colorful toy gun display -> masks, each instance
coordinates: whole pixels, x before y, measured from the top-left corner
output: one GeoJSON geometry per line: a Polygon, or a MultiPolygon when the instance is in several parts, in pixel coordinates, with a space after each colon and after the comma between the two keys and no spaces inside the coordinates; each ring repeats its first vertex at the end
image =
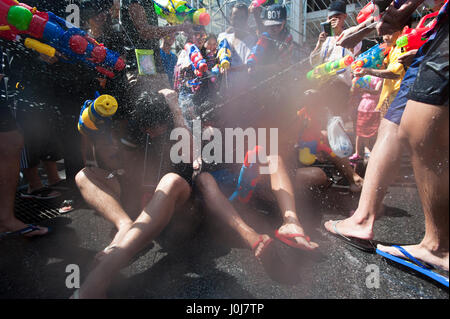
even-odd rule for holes
{"type": "Polygon", "coordinates": [[[227,70],[230,68],[231,62],[231,50],[228,42],[227,39],[223,39],[220,43],[218,48],[217,57],[219,61],[220,68],[223,70],[227,70]]]}
{"type": "Polygon", "coordinates": [[[189,59],[191,63],[191,65],[195,75],[199,77],[203,76],[203,72],[204,73],[208,71],[208,67],[206,62],[197,46],[191,43],[186,43],[185,48],[186,51],[189,55],[189,59]]]}
{"type": "Polygon", "coordinates": [[[205,8],[196,9],[189,6],[186,1],[178,0],[152,0],[154,4],[155,12],[161,17],[165,19],[168,23],[172,25],[177,24],[181,24],[187,19],[192,23],[196,25],[200,25],[207,26],[210,22],[210,15],[207,13],[205,8]]]}
{"type": "Polygon", "coordinates": [[[327,62],[317,66],[312,70],[307,73],[307,80],[321,80],[326,79],[334,75],[341,73],[345,69],[352,64],[354,60],[352,56],[348,55],[338,60],[327,62]]]}
{"type": "Polygon", "coordinates": [[[81,110],[78,124],[78,128],[79,132],[85,135],[99,134],[105,131],[107,127],[111,125],[111,118],[116,112],[118,108],[118,104],[116,99],[112,96],[108,95],[100,95],[96,92],[95,100],[87,100],[84,104],[81,110]]]}
{"type": "Polygon", "coordinates": [[[260,179],[259,166],[260,166],[257,162],[258,152],[262,152],[264,148],[258,145],[252,150],[247,152],[246,157],[245,155],[244,163],[240,171],[237,187],[233,194],[229,198],[230,202],[236,199],[243,203],[248,203],[250,200],[256,187],[256,186],[260,179]]]}
{"type": "Polygon", "coordinates": [[[259,57],[261,57],[268,46],[270,39],[270,35],[266,32],[264,32],[258,40],[256,44],[252,49],[250,54],[247,60],[247,64],[250,68],[251,67],[255,66],[258,62],[259,57]]]}
{"type": "Polygon", "coordinates": [[[426,26],[425,23],[427,20],[435,18],[439,12],[435,12],[424,16],[419,22],[418,26],[414,29],[410,28],[406,25],[401,36],[397,39],[396,44],[399,48],[405,48],[401,50],[407,51],[419,49],[427,40],[424,35],[436,25],[437,21],[436,19],[426,26]]]}
{"type": "Polygon", "coordinates": [[[33,37],[34,39],[29,38],[25,39],[25,46],[46,55],[53,57],[58,50],[66,59],[61,60],[70,63],[74,63],[81,62],[109,77],[114,77],[114,71],[120,71],[124,69],[125,65],[124,61],[120,58],[119,54],[108,49],[94,39],[88,36],[87,33],[73,26],[66,28],[66,21],[51,12],[40,12],[36,9],[14,0],[0,0],[0,38],[12,41],[16,40],[18,35],[27,35],[33,37]],[[35,39],[39,39],[46,43],[43,43],[35,39]]]}
{"type": "MultiPolygon", "coordinates": [[[[357,20],[358,24],[360,24],[367,20],[369,17],[374,16],[379,20],[380,16],[392,2],[392,0],[373,0],[366,4],[360,11],[357,16],[357,20]]],[[[405,0],[395,0],[394,3],[394,7],[398,9],[403,4],[407,1],[405,0]]]]}
{"type": "Polygon", "coordinates": [[[371,87],[372,79],[373,81],[373,76],[369,75],[366,75],[362,77],[356,77],[353,79],[352,88],[363,89],[371,89],[373,85],[371,87]]]}
{"type": "Polygon", "coordinates": [[[387,52],[386,48],[387,48],[385,44],[377,44],[365,52],[359,55],[354,61],[351,66],[353,71],[357,70],[361,68],[367,68],[380,69],[383,64],[384,59],[387,52]]]}

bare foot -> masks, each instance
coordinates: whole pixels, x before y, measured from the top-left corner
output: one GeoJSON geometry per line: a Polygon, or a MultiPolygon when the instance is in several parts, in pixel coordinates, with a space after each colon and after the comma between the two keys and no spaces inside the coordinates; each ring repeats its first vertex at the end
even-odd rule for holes
{"type": "MultiPolygon", "coordinates": [[[[349,218],[345,219],[338,222],[335,226],[339,233],[347,237],[352,237],[366,240],[370,240],[374,238],[373,229],[373,222],[372,224],[368,222],[362,223],[357,223],[354,218],[354,214],[349,218]]],[[[335,234],[334,225],[335,221],[329,220],[324,225],[328,232],[335,234]]]]}
{"type": "MultiPolygon", "coordinates": [[[[402,246],[407,252],[420,261],[422,261],[436,267],[444,270],[449,272],[449,254],[448,250],[445,252],[433,251],[425,247],[421,244],[414,245],[402,246]]],[[[385,246],[378,244],[377,248],[382,251],[398,257],[406,258],[403,253],[398,250],[397,248],[389,246],[385,246]]]]}
{"type": "Polygon", "coordinates": [[[308,236],[305,235],[303,230],[301,226],[293,223],[289,223],[281,226],[278,230],[279,236],[287,236],[283,238],[285,238],[294,244],[296,248],[307,250],[311,250],[315,249],[320,246],[317,243],[310,241],[308,236]],[[288,236],[292,236],[298,234],[299,236],[287,238],[288,236]]]}
{"type": "Polygon", "coordinates": [[[264,252],[268,247],[273,240],[270,236],[266,235],[260,235],[258,241],[257,241],[252,245],[252,249],[254,252],[255,257],[258,259],[260,259],[264,252]]]}
{"type": "Polygon", "coordinates": [[[350,191],[353,193],[357,193],[361,192],[363,185],[364,179],[362,178],[358,175],[355,175],[353,179],[353,183],[350,184],[350,191]]]}

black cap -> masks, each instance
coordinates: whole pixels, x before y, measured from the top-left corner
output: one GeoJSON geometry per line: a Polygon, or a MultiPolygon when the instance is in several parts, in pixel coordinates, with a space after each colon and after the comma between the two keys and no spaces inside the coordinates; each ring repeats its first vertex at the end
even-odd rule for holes
{"type": "Polygon", "coordinates": [[[274,4],[264,8],[261,14],[261,18],[263,21],[264,26],[276,25],[281,24],[285,21],[287,20],[287,11],[285,6],[278,4],[274,4]]]}
{"type": "Polygon", "coordinates": [[[334,1],[332,2],[331,2],[329,7],[328,8],[328,17],[339,14],[346,14],[346,3],[342,1],[334,1]]]}

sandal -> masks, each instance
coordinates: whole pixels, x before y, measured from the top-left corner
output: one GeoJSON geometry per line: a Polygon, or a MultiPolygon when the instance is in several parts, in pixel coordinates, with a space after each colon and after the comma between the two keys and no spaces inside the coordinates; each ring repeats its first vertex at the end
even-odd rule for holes
{"type": "Polygon", "coordinates": [[[75,204],[75,201],[71,199],[67,200],[64,200],[61,207],[58,210],[58,211],[60,214],[64,214],[72,211],[76,208],[74,208],[75,204]]]}
{"type": "Polygon", "coordinates": [[[62,193],[53,190],[47,187],[43,187],[43,188],[33,191],[29,193],[23,192],[19,193],[21,198],[29,199],[33,198],[35,199],[48,200],[60,197],[62,193]]]}

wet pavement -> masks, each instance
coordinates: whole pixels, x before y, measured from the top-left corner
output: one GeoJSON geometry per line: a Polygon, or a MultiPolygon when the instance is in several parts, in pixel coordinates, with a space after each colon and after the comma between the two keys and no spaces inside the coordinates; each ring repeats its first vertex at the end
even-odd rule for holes
{"type": "MultiPolygon", "coordinates": [[[[331,189],[327,194],[317,195],[302,209],[302,220],[311,238],[321,246],[315,253],[301,252],[288,248],[276,240],[276,246],[281,261],[270,267],[262,266],[237,238],[235,234],[209,217],[190,211],[173,219],[168,228],[130,265],[121,271],[108,292],[109,298],[183,298],[196,299],[249,298],[290,299],[313,298],[375,298],[390,299],[405,298],[448,299],[448,289],[391,265],[380,256],[363,252],[347,245],[324,230],[323,223],[328,220],[344,218],[357,204],[359,198],[340,189],[331,189]],[[379,269],[379,287],[369,288],[365,282],[370,274],[369,269],[379,269]]],[[[39,223],[53,228],[53,232],[47,236],[35,239],[13,238],[0,241],[0,298],[68,298],[74,291],[66,287],[67,272],[66,267],[72,264],[79,265],[82,281],[89,272],[95,254],[110,242],[114,234],[113,227],[95,212],[86,208],[39,223]]],[[[375,239],[395,243],[418,243],[424,234],[424,220],[419,198],[410,167],[403,167],[398,180],[390,189],[385,201],[386,211],[375,226],[375,239]]],[[[269,209],[269,216],[256,209],[241,209],[244,219],[259,231],[272,233],[280,224],[276,209],[269,209]]]]}

